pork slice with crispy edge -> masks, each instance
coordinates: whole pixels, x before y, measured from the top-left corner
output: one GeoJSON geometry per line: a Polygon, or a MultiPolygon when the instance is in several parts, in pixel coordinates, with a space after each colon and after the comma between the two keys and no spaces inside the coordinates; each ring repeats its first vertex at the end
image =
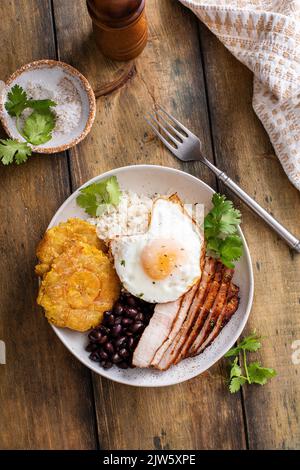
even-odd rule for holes
{"type": "Polygon", "coordinates": [[[187,357],[189,348],[193,343],[202,327],[205,321],[214,302],[216,297],[221,283],[222,277],[223,266],[221,262],[217,262],[216,262],[215,273],[205,294],[204,299],[203,305],[196,311],[193,319],[193,323],[190,330],[186,335],[184,343],[186,343],[183,350],[179,356],[176,356],[176,365],[180,359],[187,357]]]}
{"type": "Polygon", "coordinates": [[[182,302],[175,320],[174,321],[168,336],[166,339],[156,352],[154,357],[151,362],[151,366],[157,367],[163,356],[165,352],[173,341],[181,327],[186,317],[188,311],[193,300],[194,296],[197,291],[198,287],[198,283],[192,287],[183,297],[182,302]]]}
{"type": "Polygon", "coordinates": [[[160,370],[166,370],[173,364],[179,353],[192,324],[195,313],[195,306],[201,304],[204,299],[210,283],[210,279],[213,277],[215,269],[215,261],[209,257],[206,261],[198,291],[192,303],[182,327],[178,332],[178,333],[165,352],[160,361],[156,366],[160,370]],[[201,296],[197,294],[201,292],[201,296]]]}
{"type": "Polygon", "coordinates": [[[168,337],[174,321],[180,309],[182,301],[180,297],[177,301],[171,302],[156,305],[153,315],[148,325],[144,331],[134,352],[133,359],[133,365],[142,368],[149,367],[156,352],[161,345],[168,337]]]}
{"type": "Polygon", "coordinates": [[[220,316],[219,316],[213,329],[206,339],[202,344],[198,352],[200,354],[206,348],[214,341],[221,331],[223,327],[229,320],[236,311],[238,307],[239,303],[239,299],[238,295],[239,289],[238,287],[231,283],[229,288],[227,297],[226,302],[222,309],[220,316]]]}
{"type": "Polygon", "coordinates": [[[188,349],[187,343],[189,339],[191,330],[200,309],[203,305],[211,284],[211,282],[214,276],[217,263],[215,259],[211,258],[206,258],[206,261],[198,291],[188,313],[188,316],[184,325],[183,331],[182,331],[177,343],[177,358],[174,354],[174,361],[179,362],[180,359],[184,357],[185,351],[187,347],[188,349]]]}
{"type": "Polygon", "coordinates": [[[225,325],[230,319],[236,311],[238,308],[240,299],[238,293],[239,295],[239,287],[234,284],[231,284],[231,287],[230,298],[228,298],[228,303],[227,303],[223,318],[221,327],[225,326],[225,325]]]}
{"type": "Polygon", "coordinates": [[[198,354],[200,350],[202,344],[206,339],[209,335],[216,322],[222,311],[225,304],[226,306],[227,295],[231,280],[233,276],[234,270],[232,269],[226,268],[223,270],[222,281],[214,302],[204,323],[198,335],[189,350],[188,355],[191,356],[198,354]]]}

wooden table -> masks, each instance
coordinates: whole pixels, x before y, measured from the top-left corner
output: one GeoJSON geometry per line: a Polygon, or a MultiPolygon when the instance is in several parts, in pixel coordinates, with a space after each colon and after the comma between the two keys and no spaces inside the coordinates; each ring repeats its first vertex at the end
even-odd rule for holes
{"type": "Polygon", "coordinates": [[[6,341],[7,365],[0,365],[0,447],[6,449],[232,449],[300,448],[300,384],[299,380],[300,366],[292,362],[292,342],[300,338],[300,259],[271,231],[235,199],[243,214],[243,229],[251,250],[255,280],[255,299],[246,333],[255,329],[265,337],[263,348],[258,355],[262,362],[277,369],[279,375],[266,386],[251,386],[231,396],[226,385],[226,361],[222,360],[200,377],[179,385],[160,389],[140,389],[117,384],[101,378],[82,366],[62,345],[36,306],[37,281],[33,273],[36,246],[54,213],[71,192],[88,179],[113,168],[138,163],[158,164],[179,168],[196,175],[215,188],[217,183],[201,164],[179,164],[151,134],[142,116],[158,102],[168,108],[202,138],[204,153],[288,227],[299,236],[300,194],[289,182],[275,155],[267,135],[251,108],[252,76],[189,11],[176,0],[148,0],[147,5],[150,32],[149,45],[135,64],[115,64],[103,58],[94,45],[91,36],[91,23],[83,0],[0,0],[1,31],[1,78],[5,79],[22,64],[41,58],[60,59],[78,68],[90,80],[98,95],[96,120],[92,131],[85,141],[69,152],[53,156],[35,156],[22,166],[1,167],[0,231],[1,273],[0,289],[1,301],[0,340],[6,341]],[[116,89],[111,92],[112,80],[116,89]]]}

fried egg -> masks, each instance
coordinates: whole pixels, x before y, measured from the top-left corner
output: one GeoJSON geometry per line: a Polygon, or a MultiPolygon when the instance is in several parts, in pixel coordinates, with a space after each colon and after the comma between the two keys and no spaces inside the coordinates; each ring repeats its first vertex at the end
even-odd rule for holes
{"type": "Polygon", "coordinates": [[[152,303],[163,303],[176,300],[191,288],[199,279],[201,275],[200,259],[203,242],[203,236],[201,230],[185,209],[179,198],[175,195],[168,199],[161,197],[155,200],[152,207],[150,224],[146,233],[113,239],[110,243],[111,252],[114,258],[115,269],[124,287],[132,294],[152,303]]]}

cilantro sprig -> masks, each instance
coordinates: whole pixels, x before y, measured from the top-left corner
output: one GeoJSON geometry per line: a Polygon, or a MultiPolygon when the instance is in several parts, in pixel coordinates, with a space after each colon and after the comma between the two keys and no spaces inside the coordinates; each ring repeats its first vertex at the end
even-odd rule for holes
{"type": "Polygon", "coordinates": [[[31,149],[26,142],[20,142],[10,139],[5,140],[1,139],[0,142],[0,157],[3,164],[6,165],[10,164],[14,162],[18,164],[24,163],[28,158],[31,154],[31,149]]]}
{"type": "Polygon", "coordinates": [[[206,216],[204,222],[204,231],[207,242],[207,249],[222,261],[224,265],[230,268],[234,268],[234,264],[233,261],[237,261],[243,254],[243,246],[241,237],[237,234],[237,228],[241,221],[241,215],[240,211],[234,208],[231,201],[227,200],[225,196],[215,193],[212,198],[213,208],[206,216]]]}
{"type": "Polygon", "coordinates": [[[261,347],[261,338],[254,333],[246,337],[235,347],[229,350],[225,355],[225,357],[235,357],[231,364],[229,382],[229,389],[231,393],[235,393],[239,391],[242,386],[247,383],[250,384],[258,384],[262,385],[266,384],[268,380],[277,375],[276,371],[272,368],[264,367],[257,361],[248,363],[247,358],[247,353],[258,351],[261,347]],[[240,364],[239,360],[239,355],[242,354],[242,360],[240,364]]]}
{"type": "Polygon", "coordinates": [[[80,194],[76,200],[79,206],[83,208],[88,214],[94,217],[101,216],[112,203],[115,207],[119,204],[121,193],[118,181],[115,175],[98,183],[94,183],[80,190],[80,194]]]}
{"type": "Polygon", "coordinates": [[[9,115],[16,118],[16,127],[21,136],[27,141],[22,143],[16,139],[8,139],[0,141],[0,161],[5,165],[15,162],[16,164],[24,163],[32,153],[31,148],[28,144],[39,145],[46,143],[52,138],[52,132],[55,126],[55,116],[51,109],[57,104],[53,101],[48,99],[38,100],[28,99],[27,95],[24,89],[18,85],[14,85],[7,95],[7,100],[5,103],[5,107],[9,115]],[[24,120],[23,129],[20,128],[20,118],[24,110],[29,108],[32,109],[32,113],[24,120]]]}

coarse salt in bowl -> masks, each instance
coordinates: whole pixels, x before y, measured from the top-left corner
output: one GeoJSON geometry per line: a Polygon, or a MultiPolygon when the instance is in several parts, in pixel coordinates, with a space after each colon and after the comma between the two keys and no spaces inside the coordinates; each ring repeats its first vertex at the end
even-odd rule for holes
{"type": "MultiPolygon", "coordinates": [[[[51,140],[41,145],[35,146],[30,144],[33,150],[38,153],[52,153],[61,152],[79,143],[90,131],[95,118],[96,108],[95,95],[88,81],[81,73],[71,66],[59,61],[45,59],[33,62],[23,66],[9,77],[1,94],[0,103],[0,118],[3,126],[10,138],[24,142],[25,140],[17,130],[15,118],[10,116],[4,107],[7,100],[7,95],[14,85],[19,85],[25,90],[29,99],[49,99],[55,102],[56,106],[51,108],[55,116],[56,120],[51,140]]],[[[22,126],[23,121],[33,110],[26,109],[21,115],[19,126],[22,126]]]]}

